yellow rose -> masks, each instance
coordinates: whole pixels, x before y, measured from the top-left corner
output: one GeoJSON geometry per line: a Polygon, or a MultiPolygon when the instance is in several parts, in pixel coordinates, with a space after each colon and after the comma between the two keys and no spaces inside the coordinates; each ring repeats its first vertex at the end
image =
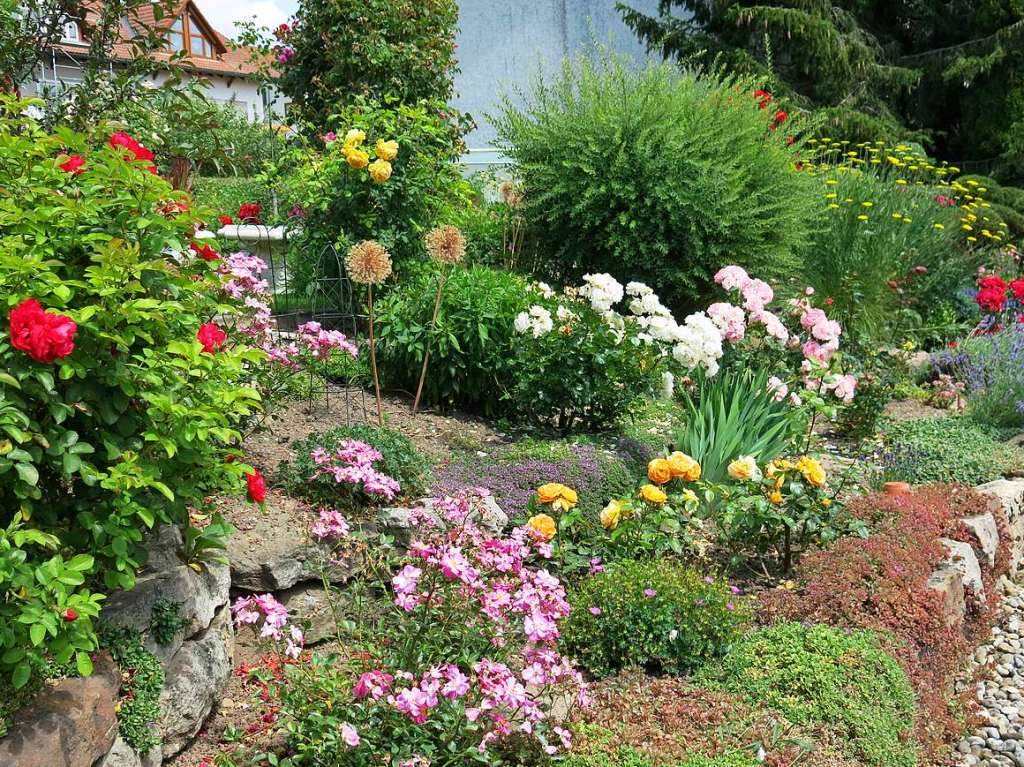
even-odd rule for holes
{"type": "Polygon", "coordinates": [[[807,482],[816,487],[820,487],[824,485],[826,481],[826,473],[823,467],[817,460],[808,456],[804,456],[797,462],[796,467],[801,473],[807,482]]]}
{"type": "Polygon", "coordinates": [[[659,458],[651,461],[648,466],[648,476],[650,480],[660,485],[668,483],[673,477],[673,472],[669,461],[663,458],[659,458]]]}
{"type": "Polygon", "coordinates": [[[399,150],[399,146],[398,142],[393,140],[389,141],[385,141],[379,138],[375,146],[376,154],[381,160],[392,161],[397,157],[399,150]]]}
{"type": "Polygon", "coordinates": [[[822,507],[826,508],[830,507],[832,503],[831,499],[827,498],[822,498],[821,503],[822,507]]]}
{"type": "Polygon", "coordinates": [[[600,520],[605,529],[609,531],[613,530],[617,527],[622,515],[622,504],[618,501],[612,501],[600,512],[600,520]]]}
{"type": "Polygon", "coordinates": [[[769,501],[773,504],[781,504],[783,500],[782,494],[777,490],[771,493],[768,497],[769,501]]]}
{"type": "Polygon", "coordinates": [[[541,514],[533,516],[528,522],[527,526],[538,533],[542,537],[544,541],[551,541],[555,536],[557,531],[557,527],[553,518],[546,514],[541,514]]]}
{"type": "Polygon", "coordinates": [[[393,169],[391,163],[384,160],[378,160],[369,165],[369,173],[374,182],[379,183],[383,183],[387,181],[391,178],[393,169]]]}
{"type": "Polygon", "coordinates": [[[641,487],[640,492],[641,496],[647,501],[654,504],[664,504],[667,500],[667,495],[659,488],[653,485],[648,484],[641,487]]]}
{"type": "Polygon", "coordinates": [[[365,142],[366,138],[366,133],[362,130],[353,128],[347,132],[344,141],[345,148],[357,148],[365,142]]]}
{"type": "Polygon", "coordinates": [[[757,465],[755,459],[751,456],[741,456],[729,464],[727,470],[729,476],[738,481],[748,481],[755,477],[757,473],[757,465]]]}
{"type": "Polygon", "coordinates": [[[674,477],[679,478],[688,482],[694,482],[700,479],[701,473],[701,466],[695,459],[681,452],[675,451],[669,456],[668,461],[674,477]]]}
{"type": "Polygon", "coordinates": [[[560,497],[562,489],[564,486],[558,483],[548,483],[538,488],[537,492],[539,502],[543,504],[548,504],[552,503],[560,497]]]}
{"type": "Polygon", "coordinates": [[[567,511],[574,507],[578,502],[578,497],[577,492],[566,486],[561,486],[561,492],[559,497],[552,503],[552,507],[557,510],[567,511]]]}
{"type": "Polygon", "coordinates": [[[358,169],[362,169],[367,167],[369,163],[369,155],[365,152],[357,149],[353,149],[345,153],[348,164],[353,168],[358,169]]]}

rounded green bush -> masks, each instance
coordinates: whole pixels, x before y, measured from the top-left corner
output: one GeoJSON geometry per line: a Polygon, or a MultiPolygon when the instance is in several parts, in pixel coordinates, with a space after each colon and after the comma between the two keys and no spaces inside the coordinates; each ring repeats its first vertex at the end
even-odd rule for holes
{"type": "Polygon", "coordinates": [[[710,659],[724,654],[739,637],[750,615],[743,600],[721,579],[705,576],[672,560],[639,561],[621,560],[604,572],[586,580],[569,599],[573,609],[564,627],[563,636],[567,654],[580,665],[596,675],[603,676],[625,667],[639,666],[658,672],[679,673],[691,670],[710,659]]]}
{"type": "Polygon", "coordinates": [[[620,280],[637,279],[649,283],[672,308],[693,306],[710,289],[712,275],[725,264],[738,263],[766,278],[785,275],[795,266],[794,254],[809,241],[815,204],[814,184],[806,175],[792,170],[797,147],[787,146],[791,129],[771,130],[773,111],[758,109],[753,93],[759,84],[679,71],[674,64],[651,64],[641,69],[603,49],[596,56],[566,63],[562,71],[549,79],[537,78],[523,107],[508,98],[494,121],[502,148],[515,163],[515,173],[522,182],[529,235],[539,244],[536,271],[555,280],[570,281],[588,272],[608,272],[620,280]]]}
{"type": "Polygon", "coordinates": [[[880,649],[873,632],[844,632],[827,626],[806,626],[795,623],[783,623],[749,634],[726,654],[719,669],[703,669],[697,679],[745,696],[751,702],[777,709],[795,724],[823,724],[837,733],[849,755],[875,767],[914,767],[917,763],[917,745],[907,737],[913,727],[916,710],[914,694],[907,675],[894,658],[880,649]]]}

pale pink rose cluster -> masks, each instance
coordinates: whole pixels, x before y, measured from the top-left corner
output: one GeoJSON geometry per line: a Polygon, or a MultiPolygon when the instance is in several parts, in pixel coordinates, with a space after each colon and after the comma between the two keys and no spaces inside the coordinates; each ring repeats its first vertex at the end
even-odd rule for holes
{"type": "Polygon", "coordinates": [[[319,541],[332,540],[342,540],[348,537],[350,533],[350,528],[347,521],[339,511],[328,509],[320,509],[317,518],[310,527],[311,536],[319,541]]]}
{"type": "Polygon", "coordinates": [[[353,484],[367,494],[379,495],[388,500],[393,500],[402,489],[396,480],[375,468],[373,464],[383,459],[382,453],[360,440],[343,440],[338,449],[331,453],[321,447],[316,448],[309,454],[318,468],[310,479],[315,479],[322,476],[330,476],[339,484],[353,484]]]}
{"type": "Polygon", "coordinates": [[[235,624],[239,628],[246,626],[256,627],[262,620],[262,625],[259,635],[263,639],[270,638],[278,641],[287,640],[285,654],[295,659],[300,655],[304,641],[303,633],[299,627],[293,625],[289,626],[289,614],[287,608],[280,604],[273,595],[269,594],[242,596],[234,602],[231,608],[235,624]]]}
{"type": "Polygon", "coordinates": [[[349,354],[354,358],[358,358],[358,347],[348,340],[347,336],[339,331],[323,329],[319,322],[311,321],[299,326],[297,330],[300,335],[300,339],[310,353],[318,360],[329,360],[334,350],[340,350],[349,354]]]}

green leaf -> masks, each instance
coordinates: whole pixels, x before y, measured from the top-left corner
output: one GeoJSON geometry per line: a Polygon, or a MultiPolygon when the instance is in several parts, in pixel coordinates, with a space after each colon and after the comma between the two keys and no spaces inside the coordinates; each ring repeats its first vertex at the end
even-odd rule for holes
{"type": "Polygon", "coordinates": [[[39,477],[38,472],[34,465],[26,463],[19,463],[15,465],[16,471],[21,479],[28,484],[34,486],[37,484],[39,477]]]}
{"type": "Polygon", "coordinates": [[[88,653],[84,652],[76,652],[76,666],[80,674],[85,677],[90,676],[93,671],[93,663],[88,653]]]}
{"type": "Polygon", "coordinates": [[[29,680],[31,673],[31,666],[27,663],[20,663],[14,670],[11,677],[12,685],[15,690],[22,688],[29,680]]]}
{"type": "Polygon", "coordinates": [[[38,646],[44,641],[46,630],[42,623],[35,623],[30,628],[30,636],[33,646],[38,646]]]}
{"type": "Polygon", "coordinates": [[[19,389],[21,388],[20,382],[11,375],[7,373],[0,372],[0,383],[19,389]]]}

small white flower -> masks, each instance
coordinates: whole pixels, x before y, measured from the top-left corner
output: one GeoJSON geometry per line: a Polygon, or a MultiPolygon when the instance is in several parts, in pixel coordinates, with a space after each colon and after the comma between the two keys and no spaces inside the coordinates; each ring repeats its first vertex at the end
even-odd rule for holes
{"type": "Polygon", "coordinates": [[[531,324],[529,315],[527,312],[523,312],[516,316],[514,323],[514,327],[517,333],[526,333],[530,328],[531,324]]]}
{"type": "Polygon", "coordinates": [[[665,400],[671,400],[674,394],[674,376],[669,370],[662,373],[661,384],[661,397],[665,400]]]}
{"type": "Polygon", "coordinates": [[[642,298],[653,293],[653,289],[641,282],[633,281],[628,283],[625,289],[628,295],[642,298]]]}

